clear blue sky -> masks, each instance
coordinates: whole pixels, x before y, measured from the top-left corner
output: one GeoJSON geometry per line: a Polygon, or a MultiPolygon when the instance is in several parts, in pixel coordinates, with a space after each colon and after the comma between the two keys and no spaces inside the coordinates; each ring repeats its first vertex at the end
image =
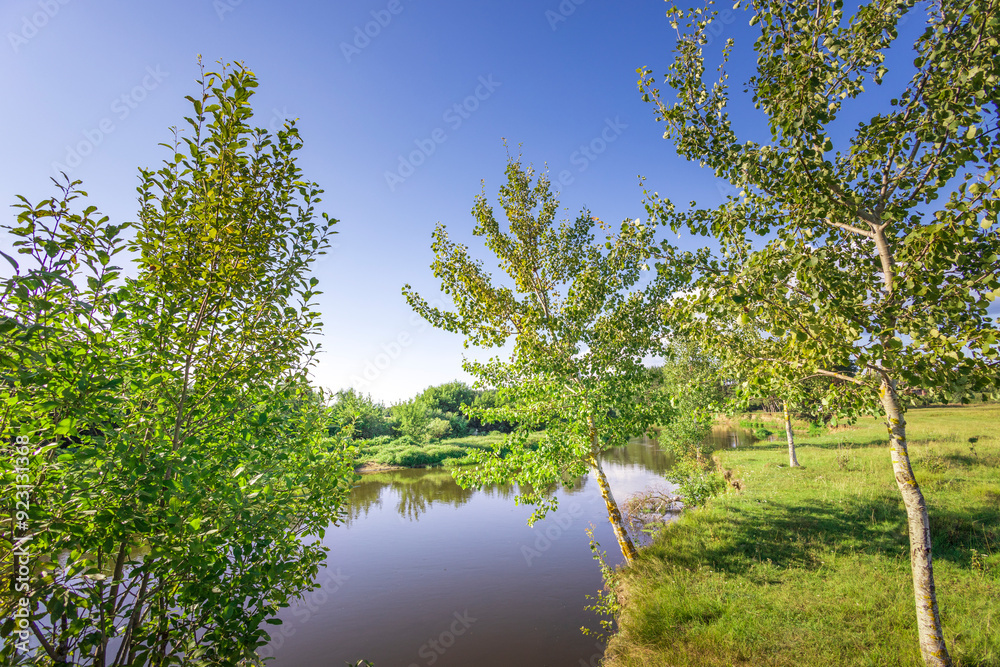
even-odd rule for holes
{"type": "MultiPolygon", "coordinates": [[[[680,201],[720,202],[719,182],[709,173],[677,158],[636,87],[636,68],[646,64],[661,72],[669,61],[674,38],[661,0],[513,0],[505,2],[462,2],[455,0],[359,0],[351,2],[236,0],[165,0],[127,3],[104,0],[5,0],[0,7],[0,84],[3,133],[0,137],[0,202],[8,206],[20,193],[34,200],[50,195],[57,165],[73,166],[70,176],[82,179],[94,205],[116,220],[134,220],[138,166],[155,167],[166,153],[158,146],[191,110],[183,96],[196,94],[197,54],[207,62],[242,60],[260,77],[254,102],[257,125],[279,127],[282,117],[297,117],[305,145],[299,158],[306,175],[326,190],[324,210],[341,221],[334,251],[317,266],[325,325],[317,382],[333,389],[354,386],[386,402],[407,398],[427,386],[462,377],[460,337],[430,329],[413,317],[399,290],[407,282],[433,298],[437,286],[429,270],[431,232],[439,220],[458,238],[471,239],[471,206],[484,178],[488,194],[495,194],[505,167],[504,137],[538,167],[547,162],[554,176],[567,169],[573,182],[560,188],[568,217],[586,205],[599,217],[613,221],[643,215],[639,173],[654,190],[680,201]],[[424,147],[412,174],[399,161],[424,147]],[[387,183],[387,171],[406,178],[387,183]]],[[[746,15],[739,13],[721,27],[744,48],[752,43],[746,15]]],[[[737,89],[753,56],[737,57],[733,81],[737,89]]],[[[736,120],[747,129],[760,130],[759,120],[748,114],[736,120]]]]}

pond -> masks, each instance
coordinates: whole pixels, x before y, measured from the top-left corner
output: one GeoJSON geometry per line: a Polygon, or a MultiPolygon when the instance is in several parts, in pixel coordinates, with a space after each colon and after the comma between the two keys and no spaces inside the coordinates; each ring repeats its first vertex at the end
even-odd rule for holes
{"type": "MultiPolygon", "coordinates": [[[[458,488],[447,469],[419,469],[366,474],[352,493],[349,521],[326,532],[325,543],[330,549],[327,564],[316,579],[321,586],[281,613],[282,626],[267,626],[273,642],[260,653],[275,667],[340,667],[364,658],[381,667],[552,665],[598,665],[605,646],[580,630],[582,626],[598,630],[600,616],[584,609],[602,586],[599,564],[592,557],[586,530],[593,523],[595,536],[613,566],[623,561],[596,482],[589,474],[570,489],[558,490],[559,509],[532,527],[526,525],[532,508],[514,505],[515,489],[498,487],[477,491],[458,488]]],[[[603,465],[617,501],[653,485],[668,486],[661,475],[672,463],[672,457],[660,450],[655,441],[643,439],[607,453],[603,465]]],[[[716,446],[732,446],[731,432],[715,432],[716,446]]]]}

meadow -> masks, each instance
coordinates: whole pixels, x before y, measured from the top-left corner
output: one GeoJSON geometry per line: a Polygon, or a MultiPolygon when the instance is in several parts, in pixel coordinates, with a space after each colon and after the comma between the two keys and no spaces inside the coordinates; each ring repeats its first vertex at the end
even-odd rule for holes
{"type": "MultiPolygon", "coordinates": [[[[611,641],[606,658],[607,666],[852,665],[921,665],[914,614],[905,512],[892,474],[885,425],[871,418],[816,436],[807,436],[807,424],[796,424],[800,468],[789,468],[784,437],[716,454],[719,465],[741,482],[742,491],[732,489],[664,528],[632,567],[618,573],[615,585],[621,605],[618,634],[611,641]]],[[[949,648],[957,666],[1000,666],[1000,441],[995,430],[1000,421],[1000,404],[922,408],[907,413],[911,460],[929,507],[938,598],[949,648]]],[[[754,415],[755,420],[774,423],[770,430],[781,432],[773,415],[754,415]]]]}

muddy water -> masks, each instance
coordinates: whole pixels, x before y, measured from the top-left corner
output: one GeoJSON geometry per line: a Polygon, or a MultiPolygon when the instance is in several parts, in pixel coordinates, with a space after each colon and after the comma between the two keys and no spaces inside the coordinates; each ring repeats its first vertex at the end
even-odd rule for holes
{"type": "MultiPolygon", "coordinates": [[[[600,617],[584,608],[602,585],[599,566],[593,559],[585,529],[590,525],[613,565],[622,562],[595,479],[587,475],[573,488],[558,490],[559,510],[529,528],[526,523],[531,508],[514,506],[514,489],[462,490],[444,469],[398,471],[366,475],[353,493],[350,521],[327,531],[325,542],[330,550],[326,568],[317,577],[321,587],[282,613],[283,626],[267,626],[273,642],[261,652],[276,667],[339,667],[365,658],[379,667],[481,667],[598,665],[604,646],[581,632],[581,626],[598,629],[600,617]]],[[[604,464],[614,495],[620,500],[651,485],[667,486],[660,474],[673,462],[653,441],[641,440],[609,453],[604,464]]],[[[723,435],[720,446],[731,445],[723,435]]]]}

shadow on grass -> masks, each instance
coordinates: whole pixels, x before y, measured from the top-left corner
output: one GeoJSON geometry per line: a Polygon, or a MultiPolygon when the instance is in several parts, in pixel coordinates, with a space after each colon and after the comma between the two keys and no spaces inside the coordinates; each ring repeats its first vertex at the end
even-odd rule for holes
{"type": "MultiPolygon", "coordinates": [[[[716,511],[699,516],[692,531],[684,522],[666,532],[648,551],[649,555],[687,569],[708,566],[715,571],[744,576],[756,565],[765,562],[780,568],[819,569],[830,550],[897,557],[909,554],[906,516],[901,499],[888,494],[848,503],[830,504],[810,501],[794,504],[759,500],[756,504],[731,505],[726,512],[716,511]]],[[[1000,545],[1000,507],[980,506],[964,511],[929,508],[935,559],[952,561],[961,567],[970,568],[974,550],[994,554],[1000,545]]]]}
{"type": "MultiPolygon", "coordinates": [[[[796,439],[796,448],[807,447],[828,450],[836,450],[842,447],[846,448],[857,449],[888,447],[888,442],[884,436],[878,435],[873,435],[869,437],[860,438],[856,436],[850,440],[845,439],[828,442],[813,440],[806,438],[796,439]]],[[[778,451],[787,452],[788,448],[787,443],[784,439],[777,439],[773,442],[757,441],[750,445],[739,447],[744,451],[778,451]]]]}

